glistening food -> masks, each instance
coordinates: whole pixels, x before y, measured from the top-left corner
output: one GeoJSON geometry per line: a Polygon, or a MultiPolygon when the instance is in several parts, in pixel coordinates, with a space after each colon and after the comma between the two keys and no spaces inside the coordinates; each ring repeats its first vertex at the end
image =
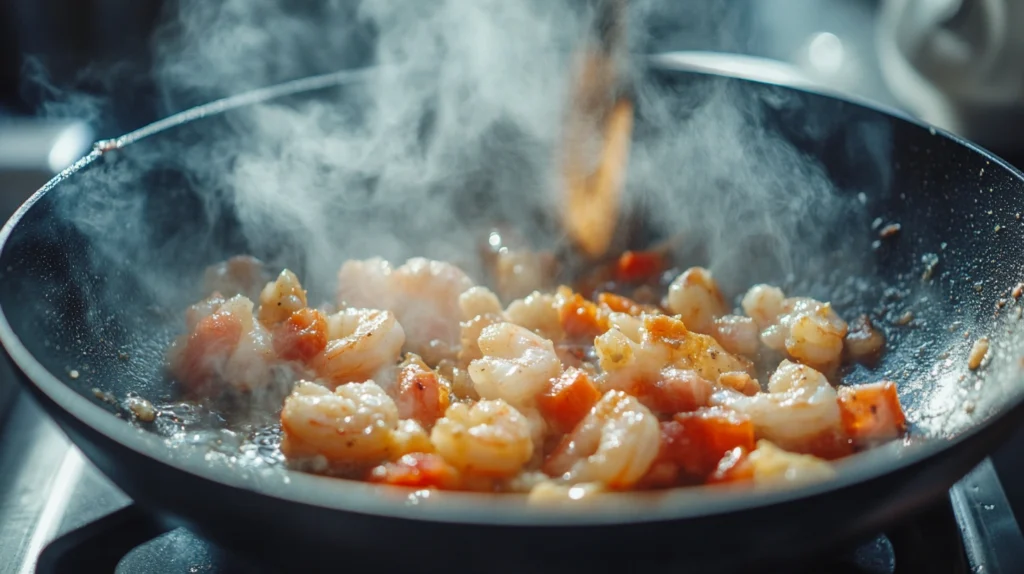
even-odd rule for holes
{"type": "Polygon", "coordinates": [[[381,259],[347,261],[338,274],[337,302],[313,308],[296,275],[287,269],[264,285],[262,263],[250,257],[237,257],[208,270],[206,287],[209,296],[186,311],[186,331],[168,351],[169,372],[194,401],[246,396],[285,381],[288,389],[279,413],[280,450],[287,465],[310,472],[405,487],[528,494],[533,504],[584,499],[610,491],[655,489],[728,482],[775,486],[833,477],[833,461],[902,436],[907,428],[894,383],[836,384],[845,363],[877,360],[885,340],[864,316],[849,325],[825,301],[789,296],[770,285],[754,285],[731,310],[708,270],[694,266],[680,273],[665,269],[666,259],[656,252],[629,252],[571,287],[532,291],[550,277],[551,258],[498,251],[491,262],[491,284],[507,301],[450,263],[417,258],[396,267],[381,259]]]}

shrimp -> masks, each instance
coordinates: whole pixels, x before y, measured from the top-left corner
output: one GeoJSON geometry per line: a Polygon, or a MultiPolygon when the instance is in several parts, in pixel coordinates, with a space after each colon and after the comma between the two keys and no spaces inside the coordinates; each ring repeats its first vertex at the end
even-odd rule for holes
{"type": "Polygon", "coordinates": [[[451,384],[432,370],[416,354],[409,354],[399,370],[396,403],[401,417],[414,420],[424,427],[429,429],[444,413],[450,404],[451,384]]]}
{"type": "Polygon", "coordinates": [[[225,301],[213,296],[194,307],[188,322],[195,324],[189,333],[176,340],[169,352],[169,365],[172,375],[192,391],[205,392],[213,390],[217,383],[224,383],[235,390],[250,391],[266,386],[273,380],[271,369],[276,360],[270,333],[253,319],[253,303],[246,297],[239,295],[225,301]]]}
{"type": "Polygon", "coordinates": [[[434,449],[429,436],[425,429],[415,420],[411,419],[399,420],[397,427],[392,434],[392,446],[391,457],[399,457],[411,453],[432,453],[434,449]]]}
{"type": "Polygon", "coordinates": [[[259,321],[269,328],[287,320],[293,313],[308,306],[306,292],[302,287],[297,276],[289,270],[285,269],[280,274],[275,281],[268,283],[260,294],[259,321]]]}
{"type": "Polygon", "coordinates": [[[714,320],[712,335],[728,352],[749,357],[756,355],[760,347],[759,331],[754,320],[750,318],[736,315],[726,315],[714,320]]]}
{"type": "Polygon", "coordinates": [[[700,267],[691,267],[685,271],[671,283],[665,305],[673,314],[679,315],[689,330],[704,334],[714,334],[714,320],[728,312],[725,301],[717,284],[709,271],[700,267]]]}
{"type": "Polygon", "coordinates": [[[643,315],[643,327],[635,330],[636,323],[621,316],[623,322],[617,324],[613,319],[611,329],[595,339],[595,349],[605,376],[605,388],[628,389],[639,380],[653,381],[659,378],[662,369],[668,366],[693,371],[706,380],[715,381],[722,373],[751,370],[750,361],[729,354],[712,337],[689,331],[679,319],[662,315],[643,315]]]}
{"type": "Polygon", "coordinates": [[[483,330],[489,326],[503,321],[502,315],[503,311],[497,298],[491,291],[483,287],[473,287],[460,295],[459,302],[462,312],[462,321],[460,325],[460,345],[457,357],[459,367],[465,370],[472,361],[484,357],[479,347],[478,340],[483,330]]]}
{"type": "Polygon", "coordinates": [[[755,484],[775,486],[782,484],[794,484],[829,480],[836,476],[836,470],[826,461],[810,455],[788,452],[780,448],[768,440],[758,440],[757,448],[748,455],[747,462],[752,468],[755,484]]]}
{"type": "Polygon", "coordinates": [[[375,308],[393,310],[395,301],[392,276],[393,270],[388,262],[380,257],[363,260],[349,260],[343,263],[338,273],[338,285],[336,296],[339,307],[375,308]]]}
{"type": "Polygon", "coordinates": [[[553,454],[545,461],[544,471],[552,477],[560,476],[570,482],[597,482],[614,489],[624,489],[630,487],[642,478],[656,458],[660,445],[660,430],[656,417],[635,398],[622,391],[611,390],[605,393],[584,419],[566,436],[553,454]]]}
{"type": "Polygon", "coordinates": [[[755,321],[759,329],[763,330],[777,323],[778,318],[782,311],[782,307],[785,296],[781,289],[769,285],[759,284],[750,288],[744,296],[741,302],[744,313],[755,321]]]}
{"type": "Polygon", "coordinates": [[[281,449],[285,456],[294,459],[322,456],[331,464],[360,466],[376,464],[391,457],[393,447],[393,433],[399,421],[398,410],[391,398],[374,381],[338,386],[334,391],[312,382],[300,381],[285,401],[281,416],[283,436],[281,449]]]}
{"type": "Polygon", "coordinates": [[[207,293],[219,292],[228,296],[243,295],[251,299],[258,298],[261,290],[269,278],[266,273],[263,262],[254,257],[242,255],[230,258],[207,268],[204,274],[204,288],[207,293]]]}
{"type": "Polygon", "coordinates": [[[554,295],[541,293],[536,291],[527,297],[511,302],[505,311],[505,318],[510,322],[530,330],[555,343],[560,342],[564,337],[559,311],[556,304],[554,295]]]}
{"type": "Polygon", "coordinates": [[[469,321],[479,316],[490,315],[500,316],[503,311],[499,300],[495,294],[485,287],[480,286],[476,286],[467,290],[460,295],[458,301],[461,312],[461,317],[462,321],[469,321]]]}
{"type": "Polygon", "coordinates": [[[456,403],[449,407],[444,417],[438,420],[431,432],[431,441],[436,451],[451,465],[463,472],[492,477],[511,477],[518,473],[532,456],[534,451],[530,423],[526,417],[505,401],[499,400],[481,400],[472,406],[462,403],[456,403]]]}
{"type": "Polygon", "coordinates": [[[395,365],[405,339],[403,328],[389,311],[350,308],[327,317],[327,330],[328,342],[323,352],[312,360],[312,364],[317,373],[333,386],[354,381],[361,381],[374,376],[382,370],[395,365]]]}
{"type": "Polygon", "coordinates": [[[829,304],[806,298],[793,298],[785,300],[783,307],[784,314],[780,316],[778,324],[765,330],[761,339],[777,350],[784,350],[792,358],[823,372],[830,372],[837,367],[842,356],[844,339],[848,329],[847,324],[833,312],[829,304]],[[783,341],[784,348],[779,348],[779,341],[783,341]]]}
{"type": "Polygon", "coordinates": [[[749,290],[742,300],[743,311],[754,320],[762,331],[761,340],[764,344],[775,351],[784,352],[791,358],[823,372],[830,373],[838,366],[843,351],[844,339],[849,327],[832,309],[830,304],[809,298],[784,298],[784,293],[778,288],[765,285],[756,285],[749,290]]]}
{"type": "Polygon", "coordinates": [[[525,328],[509,323],[500,323],[484,328],[478,342],[484,357],[470,363],[469,372],[478,395],[488,399],[502,399],[517,407],[530,406],[537,396],[546,390],[550,380],[561,374],[561,364],[551,342],[525,328]]]}
{"type": "Polygon", "coordinates": [[[851,449],[843,431],[837,392],[828,382],[824,375],[810,367],[784,360],[769,380],[768,392],[746,396],[732,390],[724,389],[713,394],[710,399],[711,405],[722,406],[748,416],[753,421],[756,435],[768,440],[787,450],[816,455],[825,458],[835,458],[849,454],[851,449]]]}
{"type": "Polygon", "coordinates": [[[432,364],[445,357],[458,343],[460,332],[459,318],[461,314],[459,296],[473,286],[473,282],[460,268],[448,263],[420,258],[413,258],[394,270],[386,261],[377,258],[363,261],[347,261],[339,272],[338,300],[340,305],[373,307],[391,311],[403,326],[409,350],[423,356],[432,364]]]}

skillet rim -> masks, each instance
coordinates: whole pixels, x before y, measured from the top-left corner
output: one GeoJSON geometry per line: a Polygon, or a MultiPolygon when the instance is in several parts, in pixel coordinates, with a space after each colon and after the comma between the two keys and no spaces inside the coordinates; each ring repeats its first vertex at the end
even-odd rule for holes
{"type": "MultiPolygon", "coordinates": [[[[612,503],[577,509],[527,506],[521,496],[437,492],[422,500],[412,501],[405,495],[411,491],[353,481],[346,481],[293,471],[273,471],[269,481],[228,466],[211,464],[196,452],[183,457],[170,455],[161,437],[120,420],[69,387],[36,360],[13,331],[0,304],[0,341],[14,364],[32,384],[61,410],[106,438],[157,463],[230,488],[237,488],[295,503],[306,504],[330,510],[412,520],[500,526],[535,526],[558,527],[638,524],[730,514],[834,493],[923,463],[969,439],[1024,404],[1024,392],[1002,406],[1001,410],[951,438],[928,440],[899,449],[897,442],[862,453],[839,463],[837,477],[829,481],[769,491],[715,487],[678,488],[664,493],[630,493],[605,497],[612,503]]],[[[379,65],[304,78],[224,98],[174,114],[115,139],[97,143],[92,152],[70,166],[32,195],[0,229],[0,255],[21,219],[47,192],[96,161],[104,153],[193,121],[234,109],[302,92],[334,86],[385,70],[379,65]]],[[[758,74],[755,68],[725,73],[712,65],[717,52],[674,52],[647,56],[651,68],[723,77],[776,86],[843,101],[918,126],[981,155],[1024,183],[1024,173],[982,147],[904,113],[855,95],[840,93],[794,76],[758,74]]],[[[778,61],[731,54],[727,57],[782,69],[778,61]]]]}

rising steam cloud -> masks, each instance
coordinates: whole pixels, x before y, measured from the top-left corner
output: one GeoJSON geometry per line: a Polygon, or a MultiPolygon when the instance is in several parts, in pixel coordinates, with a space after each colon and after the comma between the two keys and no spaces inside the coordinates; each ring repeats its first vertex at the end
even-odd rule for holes
{"type": "MultiPolygon", "coordinates": [[[[283,241],[296,245],[301,261],[289,260],[317,296],[329,296],[338,266],[345,258],[377,256],[398,260],[417,255],[454,260],[480,278],[473,252],[483,230],[498,222],[512,223],[539,248],[552,247],[561,237],[553,221],[557,182],[554,161],[573,58],[590,20],[592,4],[578,0],[319,1],[294,4],[277,0],[180,1],[168,13],[156,40],[156,79],[167,110],[176,110],[227,95],[316,73],[370,63],[378,69],[340,92],[300,103],[268,102],[232,115],[226,129],[211,133],[202,145],[174,150],[192,180],[211,192],[210,211],[226,193],[239,215],[244,232],[258,252],[283,241]]],[[[683,231],[685,247],[701,246],[694,263],[709,265],[734,292],[755,280],[777,280],[819,253],[830,221],[849,206],[836,195],[820,167],[763,127],[745,92],[718,83],[688,91],[647,82],[641,73],[636,96],[642,120],[629,169],[629,203],[648,207],[651,222],[671,233],[683,231]]],[[[114,185],[96,185],[95,195],[72,206],[71,216],[105,252],[126,253],[148,266],[168,261],[179,246],[163,246],[158,252],[137,244],[137,229],[111,229],[110,223],[142,209],[114,185]],[[121,205],[124,212],[111,217],[110,206],[121,205]]],[[[631,41],[637,52],[648,46],[647,32],[669,15],[714,31],[716,22],[733,16],[721,1],[679,9],[669,2],[638,0],[630,3],[631,41]]]]}

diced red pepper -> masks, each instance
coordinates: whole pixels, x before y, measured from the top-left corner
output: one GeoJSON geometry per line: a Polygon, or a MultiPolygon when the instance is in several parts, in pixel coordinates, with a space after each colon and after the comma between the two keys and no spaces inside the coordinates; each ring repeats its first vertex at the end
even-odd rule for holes
{"type": "Polygon", "coordinates": [[[894,439],[906,432],[906,418],[900,403],[895,382],[884,381],[877,383],[840,387],[838,391],[839,397],[838,401],[845,433],[859,446],[894,439]]]}
{"type": "Polygon", "coordinates": [[[427,453],[413,453],[402,456],[397,462],[389,462],[372,469],[369,474],[368,481],[377,483],[418,488],[433,488],[445,490],[453,490],[459,488],[460,478],[458,471],[438,455],[427,453]]]}
{"type": "Polygon", "coordinates": [[[607,292],[603,292],[598,295],[597,299],[599,305],[613,312],[627,313],[628,315],[638,316],[643,313],[644,309],[640,304],[627,297],[607,292]]]}
{"type": "Polygon", "coordinates": [[[627,251],[620,256],[616,269],[616,281],[630,284],[645,283],[656,279],[665,267],[664,257],[657,252],[647,251],[627,251]]]}
{"type": "Polygon", "coordinates": [[[754,426],[750,419],[733,412],[715,408],[706,408],[690,413],[681,413],[674,416],[673,420],[662,424],[662,439],[669,456],[679,467],[682,473],[702,483],[715,471],[723,457],[730,451],[738,447],[749,451],[754,449],[754,426]]]}
{"type": "Polygon", "coordinates": [[[559,432],[565,433],[570,431],[582,420],[602,396],[585,371],[570,367],[564,371],[562,375],[552,381],[550,387],[537,398],[537,405],[544,418],[559,432]]]}
{"type": "Polygon", "coordinates": [[[639,383],[635,386],[633,394],[646,406],[656,413],[671,414],[695,411],[700,407],[706,406],[714,388],[711,383],[692,370],[670,369],[664,369],[659,378],[653,382],[645,381],[639,383]]]}
{"type": "Polygon", "coordinates": [[[565,288],[559,292],[559,317],[565,335],[571,340],[586,340],[592,342],[593,338],[603,334],[608,328],[608,322],[606,314],[594,303],[585,299],[579,294],[570,292],[565,288]]]}

